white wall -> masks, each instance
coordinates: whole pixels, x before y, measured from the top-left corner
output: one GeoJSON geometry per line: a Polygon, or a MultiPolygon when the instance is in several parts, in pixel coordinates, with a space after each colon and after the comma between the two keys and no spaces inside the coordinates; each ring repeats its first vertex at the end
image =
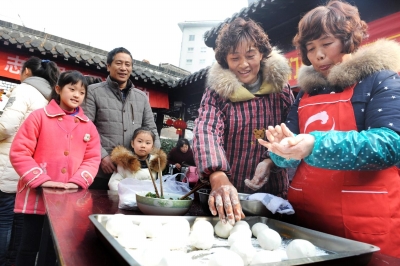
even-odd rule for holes
{"type": "Polygon", "coordinates": [[[188,22],[178,23],[182,31],[182,39],[180,56],[179,67],[184,69],[193,73],[201,69],[211,65],[215,60],[214,53],[213,49],[206,46],[204,42],[204,33],[220,23],[220,21],[207,21],[203,22],[199,21],[197,22],[188,22]],[[194,35],[194,41],[189,41],[190,35],[194,35]],[[187,60],[192,60],[190,64],[187,60]],[[193,48],[190,52],[189,48],[193,48]]]}

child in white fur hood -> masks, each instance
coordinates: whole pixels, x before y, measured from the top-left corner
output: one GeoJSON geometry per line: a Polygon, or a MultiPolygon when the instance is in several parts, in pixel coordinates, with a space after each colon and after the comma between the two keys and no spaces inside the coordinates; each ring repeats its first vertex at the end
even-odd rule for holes
{"type": "Polygon", "coordinates": [[[114,172],[109,181],[108,185],[110,190],[118,190],[118,185],[120,181],[126,178],[134,178],[140,180],[151,180],[150,172],[148,168],[151,170],[153,178],[158,179],[158,173],[163,171],[165,169],[167,161],[167,157],[164,151],[154,148],[155,136],[153,132],[145,128],[137,128],[134,133],[131,141],[131,145],[135,153],[133,153],[123,146],[118,146],[114,148],[111,154],[111,159],[117,166],[117,172],[114,172]],[[160,164],[158,161],[160,158],[160,164]]]}

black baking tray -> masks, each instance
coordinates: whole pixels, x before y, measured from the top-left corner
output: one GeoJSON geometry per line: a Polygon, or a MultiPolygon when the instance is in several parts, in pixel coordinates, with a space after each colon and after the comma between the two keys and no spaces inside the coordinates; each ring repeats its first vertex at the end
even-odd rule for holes
{"type": "MultiPolygon", "coordinates": [[[[251,226],[258,222],[266,223],[272,229],[276,230],[283,238],[290,239],[304,239],[309,241],[319,248],[327,252],[328,255],[310,257],[265,264],[266,265],[277,265],[281,266],[294,265],[368,265],[373,253],[380,250],[377,246],[361,242],[339,237],[290,224],[269,218],[258,216],[244,218],[251,226]]],[[[99,238],[114,255],[118,265],[140,265],[117,241],[106,229],[105,225],[107,221],[113,215],[93,214],[88,217],[95,227],[96,233],[99,238]]],[[[179,216],[188,220],[191,226],[197,218],[205,219],[214,225],[219,221],[218,217],[179,216]]],[[[147,218],[143,215],[127,215],[134,223],[138,223],[143,219],[147,218]]],[[[152,219],[158,219],[163,223],[170,221],[175,216],[152,216],[152,219]]]]}

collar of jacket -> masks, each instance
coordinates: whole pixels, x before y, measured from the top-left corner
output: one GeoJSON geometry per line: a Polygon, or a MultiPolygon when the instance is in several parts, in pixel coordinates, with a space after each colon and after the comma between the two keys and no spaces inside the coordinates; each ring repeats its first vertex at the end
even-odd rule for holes
{"type": "MultiPolygon", "coordinates": [[[[54,99],[50,101],[50,103],[46,106],[44,108],[45,114],[50,117],[64,116],[66,114],[60,107],[54,99]]],[[[79,109],[78,113],[75,117],[79,118],[80,120],[84,122],[88,122],[89,120],[89,119],[86,115],[85,116],[81,107],[79,107],[79,109]]]]}
{"type": "Polygon", "coordinates": [[[373,43],[360,48],[346,61],[333,67],[327,77],[314,70],[313,66],[304,66],[300,68],[298,78],[298,85],[305,91],[309,91],[316,87],[326,87],[335,86],[345,88],[358,82],[368,76],[376,72],[383,70],[391,70],[395,72],[400,72],[400,44],[395,41],[389,40],[381,39],[373,43]]]}
{"type": "Polygon", "coordinates": [[[30,85],[37,89],[49,102],[51,99],[51,95],[52,89],[48,81],[43,78],[37,76],[33,76],[25,79],[22,83],[25,83],[30,85]]]}
{"type": "MultiPolygon", "coordinates": [[[[111,77],[109,76],[108,76],[106,81],[109,87],[113,89],[114,90],[120,91],[119,84],[117,82],[113,81],[111,77]]],[[[133,84],[129,78],[127,81],[126,89],[127,88],[129,88],[130,89],[134,87],[133,84]]]]}
{"type": "Polygon", "coordinates": [[[233,102],[247,101],[254,98],[257,95],[262,95],[281,92],[285,84],[287,84],[289,76],[291,73],[291,69],[286,58],[280,53],[280,51],[274,48],[268,58],[262,60],[261,64],[262,78],[263,82],[259,90],[254,95],[243,86],[243,83],[238,80],[235,74],[228,69],[224,69],[217,62],[213,64],[208,73],[207,80],[207,86],[218,93],[222,98],[231,100],[233,102]]]}

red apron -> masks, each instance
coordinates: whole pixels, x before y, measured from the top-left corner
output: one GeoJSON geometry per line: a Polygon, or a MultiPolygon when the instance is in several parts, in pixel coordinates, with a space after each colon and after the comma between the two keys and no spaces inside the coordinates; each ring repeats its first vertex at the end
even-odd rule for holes
{"type": "MultiPolygon", "coordinates": [[[[288,192],[288,199],[295,209],[295,223],[301,226],[315,230],[379,246],[384,254],[400,257],[400,178],[396,167],[377,171],[348,171],[328,170],[311,166],[302,161],[297,170],[288,192]]],[[[333,130],[344,131],[357,130],[351,99],[355,85],[341,93],[320,95],[310,97],[306,93],[301,99],[298,110],[300,133],[307,133],[314,131],[326,131],[333,130]]]]}

